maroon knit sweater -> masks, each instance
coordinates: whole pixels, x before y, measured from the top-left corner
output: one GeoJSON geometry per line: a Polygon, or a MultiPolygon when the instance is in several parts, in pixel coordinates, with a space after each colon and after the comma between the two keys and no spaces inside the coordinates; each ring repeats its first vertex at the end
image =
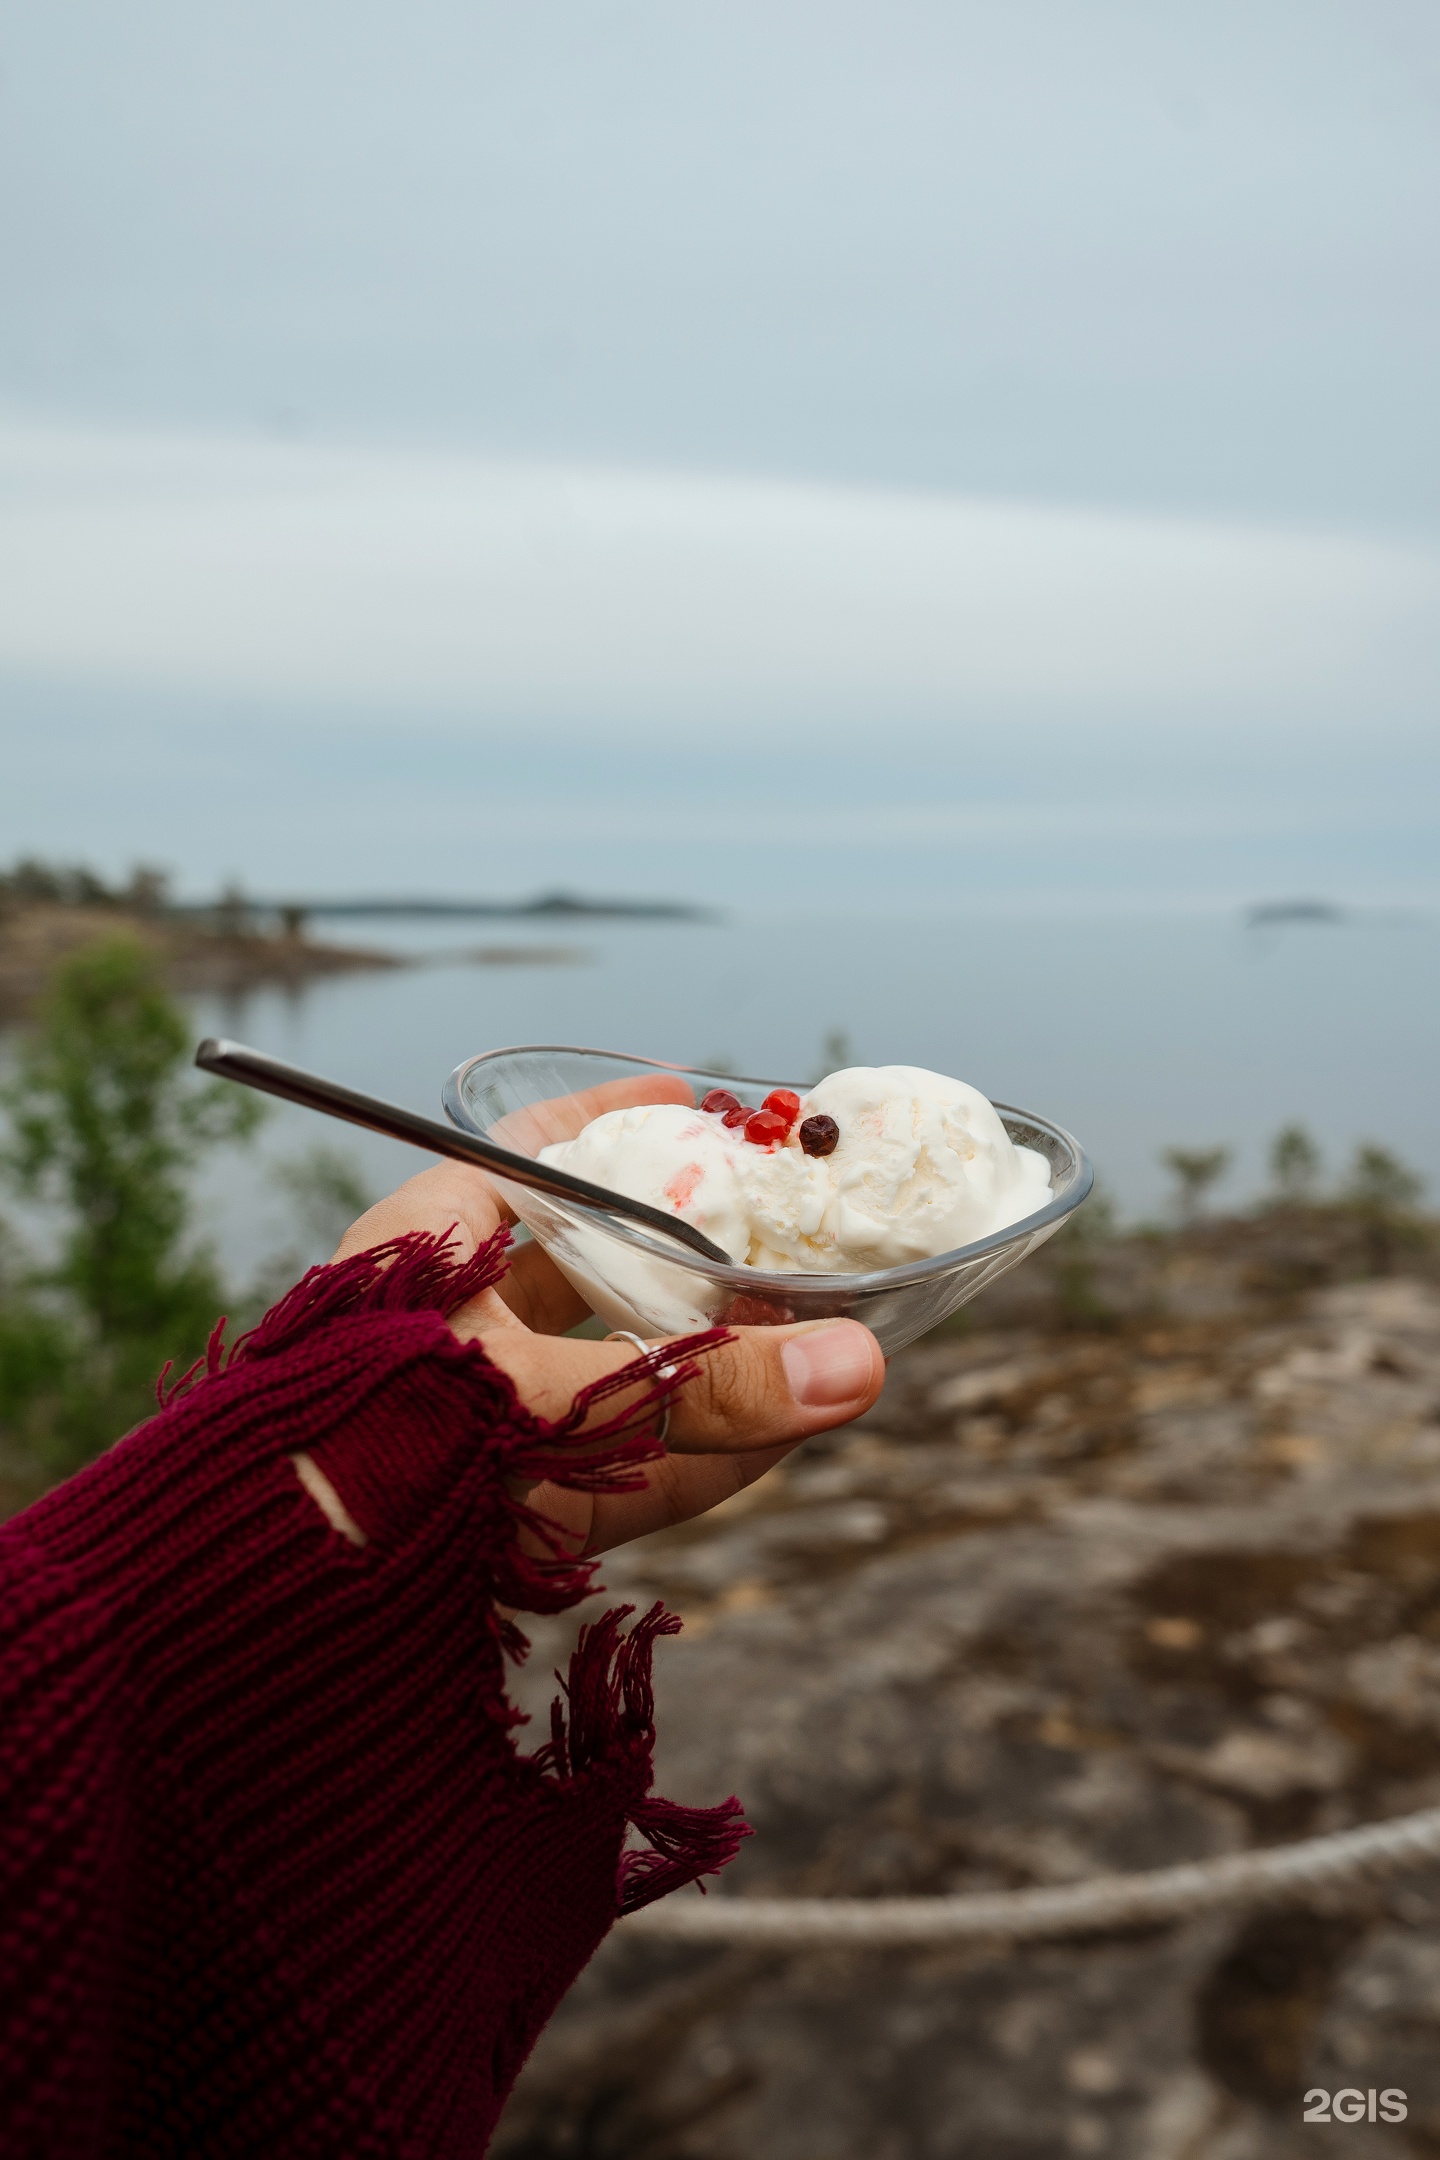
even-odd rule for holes
{"type": "Polygon", "coordinates": [[[650,1798],[652,1643],[679,1624],[656,1607],[622,1638],[623,1607],[583,1635],[548,1743],[530,1755],[515,1748],[502,1659],[524,1644],[495,1606],[556,1612],[590,1588],[591,1564],[521,1555],[516,1523],[536,1521],[511,1490],[540,1477],[596,1491],[634,1485],[659,1400],[694,1372],[686,1363],[624,1412],[574,1438],[603,1387],[553,1427],[531,1416],[478,1344],[457,1342],[443,1317],[500,1275],[504,1234],[462,1268],[421,1235],[309,1275],[227,1359],[218,1340],[150,1422],[0,1531],[0,2148],[9,2160],[241,2155],[447,2160],[480,2154],[534,2037],[618,1915],[725,1863],[744,1832],[737,1802],[695,1811],[650,1798]],[[354,1546],[331,1529],[287,1458],[304,1449],[318,1462],[370,1543],[354,1546]],[[631,1824],[650,1849],[624,1851],[631,1824]]]}

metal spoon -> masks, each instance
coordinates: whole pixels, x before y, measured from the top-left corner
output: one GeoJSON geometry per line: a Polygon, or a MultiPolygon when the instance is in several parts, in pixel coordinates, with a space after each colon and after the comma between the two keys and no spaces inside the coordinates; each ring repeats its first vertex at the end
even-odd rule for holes
{"type": "Polygon", "coordinates": [[[207,1038],[197,1047],[194,1063],[201,1069],[435,1153],[480,1167],[554,1198],[571,1201],[637,1223],[650,1232],[679,1243],[712,1264],[731,1266],[730,1256],[691,1225],[660,1210],[558,1168],[547,1167],[486,1140],[333,1082],[242,1044],[226,1039],[207,1038]]]}

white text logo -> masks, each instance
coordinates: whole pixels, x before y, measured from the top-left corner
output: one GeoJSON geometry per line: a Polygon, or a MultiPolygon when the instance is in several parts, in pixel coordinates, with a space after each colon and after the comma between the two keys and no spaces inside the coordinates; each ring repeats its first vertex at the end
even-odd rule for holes
{"type": "Polygon", "coordinates": [[[1378,2092],[1374,2089],[1341,2088],[1332,2095],[1319,2087],[1308,2090],[1304,2097],[1304,2121],[1354,2123],[1362,2121],[1396,2123],[1404,2121],[1407,2115],[1406,2093],[1393,2087],[1378,2092]]]}

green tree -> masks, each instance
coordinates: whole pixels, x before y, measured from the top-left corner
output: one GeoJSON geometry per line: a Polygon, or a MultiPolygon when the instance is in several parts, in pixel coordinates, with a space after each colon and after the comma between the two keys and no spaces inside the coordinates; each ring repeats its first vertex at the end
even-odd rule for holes
{"type": "Polygon", "coordinates": [[[205,1150],[252,1134],[262,1113],[256,1101],[223,1081],[194,1087],[185,1072],[188,1037],[183,1017],[163,988],[154,955],[132,939],[114,937],[81,949],[61,967],[2,1099],[11,1125],[3,1165],[22,1194],[59,1207],[64,1225],[57,1263],[31,1274],[28,1287],[60,1296],[72,1350],[48,1453],[52,1468],[74,1467],[145,1413],[155,1374],[168,1358],[183,1366],[198,1354],[224,1300],[213,1258],[186,1245],[189,1210],[186,1173],[205,1150]]]}
{"type": "Polygon", "coordinates": [[[25,1254],[8,1226],[0,1222],[0,1434],[14,1434],[23,1441],[34,1437],[37,1404],[52,1403],[64,1386],[72,1363],[74,1346],[63,1314],[35,1294],[25,1254]]]}
{"type": "Polygon", "coordinates": [[[1304,1127],[1297,1123],[1286,1126],[1276,1136],[1270,1149],[1269,1164],[1276,1197],[1283,1206],[1305,1206],[1313,1203],[1322,1165],[1320,1150],[1304,1127]]]}
{"type": "Polygon", "coordinates": [[[1227,1169],[1231,1159],[1230,1148],[1220,1146],[1201,1150],[1172,1147],[1164,1151],[1162,1160],[1177,1181],[1177,1205],[1182,1222],[1187,1225],[1195,1222],[1202,1211],[1205,1194],[1227,1169]]]}
{"type": "Polygon", "coordinates": [[[1384,1148],[1372,1143],[1361,1145],[1356,1152],[1343,1195],[1363,1226],[1369,1264],[1373,1273],[1383,1275],[1391,1272],[1398,1243],[1414,1230],[1414,1212],[1423,1191],[1423,1180],[1384,1148]]]}

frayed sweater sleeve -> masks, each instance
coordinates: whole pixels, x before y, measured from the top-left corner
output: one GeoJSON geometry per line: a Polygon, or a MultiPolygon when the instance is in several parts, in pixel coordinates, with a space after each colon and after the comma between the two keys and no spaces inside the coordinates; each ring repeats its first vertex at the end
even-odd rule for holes
{"type": "Polygon", "coordinates": [[[592,1569],[552,1541],[537,1559],[519,1554],[515,1490],[541,1477],[608,1491],[641,1476],[658,1403],[694,1369],[682,1354],[612,1415],[594,1395],[554,1427],[532,1418],[478,1345],[458,1343],[443,1317],[500,1273],[502,1240],[457,1267],[440,1241],[416,1237],[308,1277],[227,1360],[218,1341],[151,1422],[0,1532],[0,2147],[13,2155],[404,2154],[427,2160],[480,2155],[509,2085],[541,2025],[618,1912],[724,1863],[743,1833],[737,1803],[686,1811],[650,1797],[650,1648],[675,1623],[657,1609],[625,1637],[614,1614],[582,1640],[548,1741],[531,1755],[516,1750],[502,1677],[507,1631],[495,1604],[556,1611],[589,1589],[592,1569]],[[290,1456],[315,1453],[372,1542],[360,1550],[334,1534],[295,1476],[290,1456]],[[632,1825],[653,1849],[624,1851],[632,1825]]]}

